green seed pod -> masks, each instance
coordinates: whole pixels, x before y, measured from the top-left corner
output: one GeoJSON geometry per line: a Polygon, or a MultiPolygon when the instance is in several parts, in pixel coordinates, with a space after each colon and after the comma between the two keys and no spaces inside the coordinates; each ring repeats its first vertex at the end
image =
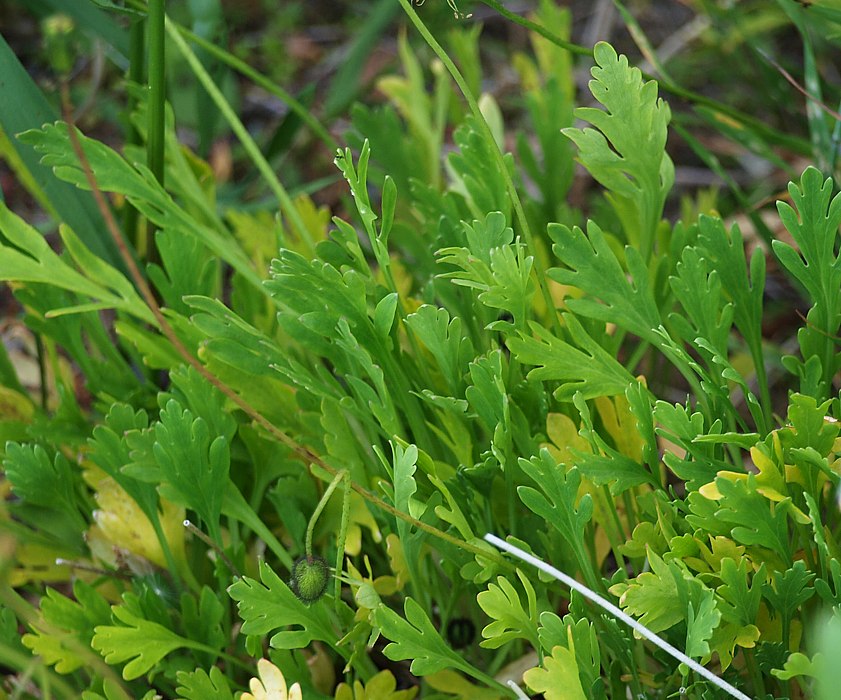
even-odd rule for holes
{"type": "Polygon", "coordinates": [[[304,603],[309,604],[318,600],[325,592],[331,577],[330,568],[325,559],[319,556],[304,556],[295,561],[293,565],[289,585],[294,594],[304,603]]]}

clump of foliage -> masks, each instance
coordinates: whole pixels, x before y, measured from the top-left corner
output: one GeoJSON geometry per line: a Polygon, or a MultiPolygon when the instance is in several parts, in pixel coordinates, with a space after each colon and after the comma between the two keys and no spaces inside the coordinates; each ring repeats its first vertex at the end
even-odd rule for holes
{"type": "MultiPolygon", "coordinates": [[[[788,237],[748,254],[740,227],[697,202],[679,222],[663,218],[676,171],[666,149],[671,113],[657,87],[605,42],[595,46],[590,91],[598,106],[574,109],[573,62],[564,46],[569,14],[545,1],[534,19],[560,41],[533,35],[533,54],[516,56],[526,126],[508,154],[502,112],[490,96],[476,101],[462,75],[407,3],[403,7],[442,61],[426,66],[404,38],[399,42],[403,72],[380,80],[384,105],[354,107],[348,144],[334,156],[356,212],[337,218],[273,181],[282,217],[234,207],[220,214],[208,165],[179,145],[168,122],[163,179],[144,164],[138,144],[119,153],[60,121],[19,135],[65,183],[107,194],[153,227],[156,255],[135,276],[130,261],[93,252],[71,227],[60,226],[61,255],[33,227],[0,203],[0,279],[10,284],[40,342],[49,383],[41,405],[26,392],[7,357],[2,357],[3,477],[0,663],[16,672],[20,697],[232,699],[239,691],[342,700],[523,697],[523,689],[549,698],[718,697],[721,690],[554,580],[501,553],[483,539],[493,533],[573,576],[749,697],[805,697],[836,674],[841,607],[838,334],[841,321],[840,198],[830,178],[811,165],[793,180],[777,212],[788,237]],[[808,304],[794,344],[783,351],[763,337],[767,256],[773,256],[808,304]],[[592,220],[569,202],[576,159],[601,187],[592,220]],[[88,402],[75,390],[71,365],[84,376],[88,402]],[[783,373],[786,391],[772,390],[770,375],[783,373]],[[446,72],[468,93],[463,106],[446,72]],[[455,149],[440,157],[450,127],[455,149]]],[[[460,67],[479,69],[477,31],[460,32],[460,67]]],[[[149,107],[141,96],[135,110],[137,125],[149,107]]]]}

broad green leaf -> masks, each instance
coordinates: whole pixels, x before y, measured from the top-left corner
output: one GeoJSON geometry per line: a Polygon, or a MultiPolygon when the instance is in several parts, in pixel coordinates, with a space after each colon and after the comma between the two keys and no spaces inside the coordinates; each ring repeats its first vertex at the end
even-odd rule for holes
{"type": "Polygon", "coordinates": [[[556,646],[549,655],[544,658],[542,667],[532,668],[524,673],[523,679],[532,691],[544,693],[545,700],[588,700],[581,685],[575,651],[562,646],[556,646]]]}
{"type": "Polygon", "coordinates": [[[228,587],[228,595],[237,602],[239,614],[243,621],[242,634],[263,636],[281,628],[270,637],[269,644],[276,649],[297,649],[306,647],[314,640],[319,640],[335,647],[338,637],[331,623],[325,605],[321,602],[308,606],[297,598],[291,590],[266,563],[260,561],[260,576],[262,583],[246,576],[228,587]]]}
{"type": "Polygon", "coordinates": [[[539,645],[537,626],[537,604],[535,592],[527,577],[518,568],[517,573],[526,593],[528,611],[524,609],[519,593],[505,577],[499,576],[496,583],[490,583],[487,590],[477,594],[477,602],[484,612],[494,620],[482,630],[483,641],[481,647],[497,649],[515,639],[525,639],[536,649],[539,645]]]}
{"type": "Polygon", "coordinates": [[[652,252],[656,228],[660,220],[665,199],[674,181],[674,166],[665,149],[670,110],[665,102],[657,97],[657,84],[653,81],[644,83],[639,69],[629,67],[626,56],[618,56],[613,48],[604,41],[594,46],[594,57],[597,64],[591,71],[594,78],[589,84],[592,94],[605,107],[605,111],[593,108],[577,108],[574,114],[597,128],[567,128],[562,131],[579,147],[579,159],[595,179],[608,190],[607,195],[625,229],[628,242],[638,250],[643,261],[647,261],[652,252]]]}
{"type": "Polygon", "coordinates": [[[117,621],[123,625],[101,625],[96,627],[91,646],[102,654],[107,664],[119,664],[128,661],[121,674],[126,681],[140,677],[149,671],[165,657],[176,649],[187,647],[192,647],[194,643],[181,637],[162,625],[142,618],[128,610],[125,606],[117,605],[112,607],[112,612],[117,621]]]}
{"type": "Polygon", "coordinates": [[[177,671],[178,686],[175,691],[179,694],[179,700],[228,700],[233,700],[234,696],[231,691],[226,678],[222,672],[217,666],[212,666],[209,673],[200,668],[192,672],[177,671]]]}

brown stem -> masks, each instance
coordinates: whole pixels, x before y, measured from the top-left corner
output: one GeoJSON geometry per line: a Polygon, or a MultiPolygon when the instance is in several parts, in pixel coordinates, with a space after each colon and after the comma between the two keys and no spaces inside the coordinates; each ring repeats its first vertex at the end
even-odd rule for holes
{"type": "MultiPolygon", "coordinates": [[[[70,140],[106,225],[133,279],[163,334],[185,361],[203,377],[232,401],[255,422],[262,427],[275,439],[287,447],[305,462],[316,465],[335,477],[338,471],[331,466],[319,455],[290,437],[206,368],[185,346],[165,317],[148,283],[138,267],[125,242],[111,210],[96,180],[81,144],[73,118],[68,86],[63,80],[61,87],[63,117],[67,123],[70,140]]],[[[392,506],[361,486],[351,481],[351,488],[369,503],[427,533],[466,551],[492,560],[508,569],[515,568],[498,554],[457,538],[435,527],[416,519],[392,506]]]]}

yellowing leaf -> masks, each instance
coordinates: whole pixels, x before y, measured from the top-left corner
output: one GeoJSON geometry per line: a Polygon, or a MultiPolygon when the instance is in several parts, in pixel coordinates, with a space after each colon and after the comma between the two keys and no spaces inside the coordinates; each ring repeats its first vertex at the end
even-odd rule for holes
{"type": "Polygon", "coordinates": [[[589,443],[579,435],[578,428],[571,418],[563,414],[557,413],[548,413],[546,424],[547,436],[552,444],[540,445],[547,448],[552,456],[559,464],[572,465],[575,459],[572,449],[586,452],[590,451],[589,443]]]}
{"type": "Polygon", "coordinates": [[[31,422],[34,412],[34,406],[30,398],[10,388],[6,387],[0,386],[0,417],[4,422],[9,421],[16,421],[26,423],[31,422]]]}
{"type": "MultiPolygon", "coordinates": [[[[114,545],[146,559],[161,567],[166,567],[167,563],[159,540],[151,523],[133,498],[110,477],[104,476],[98,478],[89,472],[86,477],[89,483],[93,482],[96,489],[95,498],[99,507],[93,515],[102,535],[114,545]]],[[[184,533],[183,522],[185,515],[185,509],[162,499],[163,510],[160,514],[160,522],[175,557],[176,561],[184,561],[184,533]]]]}
{"type": "Polygon", "coordinates": [[[431,687],[461,700],[499,700],[505,696],[494,690],[475,685],[459,674],[450,670],[444,670],[426,677],[426,680],[431,687]]]}
{"type": "Polygon", "coordinates": [[[544,659],[543,666],[530,669],[524,674],[523,678],[531,690],[544,693],[545,700],[587,700],[586,696],[580,682],[577,663],[574,651],[561,646],[557,646],[552,649],[552,654],[544,659]]]}
{"type": "Polygon", "coordinates": [[[249,684],[250,692],[243,693],[240,700],[302,700],[302,693],[300,685],[296,682],[288,690],[284,675],[274,664],[265,659],[259,659],[257,665],[259,678],[252,678],[249,684]]]}
{"type": "Polygon", "coordinates": [[[633,459],[638,462],[643,462],[643,439],[636,425],[636,419],[631,412],[629,402],[624,393],[613,397],[602,396],[595,399],[595,403],[604,426],[609,435],[613,438],[617,450],[622,454],[633,459]]]}
{"type": "Polygon", "coordinates": [[[364,687],[360,680],[355,680],[352,687],[345,683],[340,683],[336,690],[335,700],[412,700],[418,692],[418,687],[396,691],[396,680],[390,670],[383,670],[371,678],[364,687]]]}

